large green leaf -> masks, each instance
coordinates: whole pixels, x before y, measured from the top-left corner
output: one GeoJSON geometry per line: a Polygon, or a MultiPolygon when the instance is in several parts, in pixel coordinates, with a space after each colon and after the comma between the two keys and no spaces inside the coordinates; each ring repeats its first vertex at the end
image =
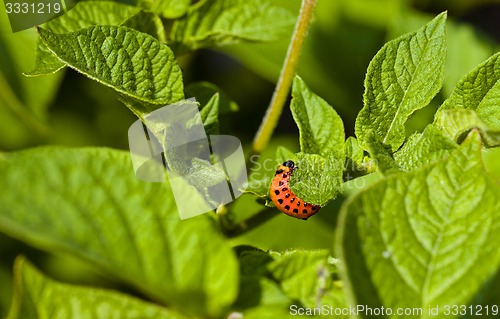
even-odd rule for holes
{"type": "Polygon", "coordinates": [[[265,41],[276,40],[288,28],[295,23],[295,17],[287,10],[275,5],[272,1],[258,0],[251,1],[239,0],[202,0],[189,9],[186,16],[175,21],[172,30],[170,42],[176,52],[180,53],[205,47],[223,45],[243,41],[265,41]]]}
{"type": "MultiPolygon", "coordinates": [[[[95,25],[118,25],[128,18],[138,13],[139,9],[132,6],[123,4],[113,1],[80,1],[74,8],[63,15],[55,19],[43,24],[43,28],[56,33],[66,33],[95,25]]],[[[36,53],[35,65],[33,70],[24,74],[28,76],[36,76],[54,73],[65,67],[65,64],[60,61],[46,48],[44,44],[39,41],[37,44],[36,53]]]]}
{"type": "Polygon", "coordinates": [[[290,107],[295,121],[299,129],[301,150],[303,153],[325,155],[331,153],[344,154],[344,138],[345,140],[344,128],[342,120],[331,106],[325,101],[311,91],[300,77],[296,76],[293,83],[292,94],[293,98],[290,107]]]}
{"type": "MultiPolygon", "coordinates": [[[[354,304],[395,309],[409,307],[423,309],[423,314],[412,316],[416,318],[454,318],[458,316],[447,316],[443,313],[445,305],[466,305],[486,281],[497,271],[500,261],[500,252],[497,244],[500,239],[500,189],[496,181],[486,174],[481,162],[481,147],[478,132],[472,132],[468,139],[447,158],[408,173],[397,174],[384,179],[356,195],[343,206],[337,241],[337,250],[344,266],[340,268],[354,304]],[[439,315],[433,316],[427,312],[428,306],[439,307],[439,315]]],[[[393,318],[397,317],[395,312],[387,317],[393,318]]],[[[361,313],[360,317],[370,317],[361,313]]]]}
{"type": "Polygon", "coordinates": [[[151,304],[116,292],[100,289],[69,285],[56,282],[44,276],[23,258],[17,258],[15,265],[15,297],[9,314],[8,319],[71,318],[89,319],[93,318],[140,319],[138,318],[164,319],[187,318],[157,305],[151,304]]]}
{"type": "Polygon", "coordinates": [[[442,84],[446,54],[445,37],[445,29],[446,13],[442,13],[421,29],[389,42],[378,52],[369,65],[365,82],[364,106],[358,115],[356,122],[356,135],[364,147],[370,138],[374,138],[383,144],[391,146],[392,151],[397,150],[405,140],[405,123],[411,114],[417,110],[426,106],[440,89],[442,84]]]}
{"type": "Polygon", "coordinates": [[[445,101],[438,111],[438,113],[444,110],[453,109],[466,109],[475,110],[481,120],[491,128],[496,130],[500,130],[500,109],[498,106],[500,102],[500,52],[491,57],[471,71],[460,80],[451,96],[445,101]]]}
{"type": "MultiPolygon", "coordinates": [[[[446,32],[447,50],[446,67],[444,73],[444,79],[442,93],[446,96],[450,95],[461,78],[478,64],[490,57],[494,52],[493,48],[494,42],[485,37],[481,32],[469,24],[450,19],[447,22],[446,32]],[[463,50],[464,44],[467,44],[467,50],[463,50]]],[[[406,33],[411,32],[431,19],[433,15],[411,8],[405,8],[392,21],[389,31],[389,37],[394,38],[406,33]]]]}
{"type": "Polygon", "coordinates": [[[157,108],[183,99],[183,92],[182,73],[171,50],[165,45],[149,35],[124,26],[94,26],[65,34],[56,34],[42,28],[38,28],[39,35],[43,43],[64,63],[92,79],[112,88],[121,94],[123,98],[130,102],[126,104],[137,116],[141,117],[157,108]]]}
{"type": "Polygon", "coordinates": [[[435,126],[431,124],[427,126],[423,133],[416,133],[410,136],[401,149],[394,154],[394,157],[399,166],[407,170],[411,170],[447,157],[452,151],[458,147],[456,143],[435,126]]]}
{"type": "Polygon", "coordinates": [[[167,183],[143,183],[134,176],[129,153],[101,148],[76,149],[40,148],[5,155],[0,160],[0,188],[4,190],[0,194],[0,230],[18,239],[52,252],[64,251],[82,259],[133,285],[147,295],[181,312],[195,314],[218,314],[236,298],[238,276],[235,257],[228,244],[224,242],[212,219],[205,215],[181,221],[177,212],[172,192],[167,183]]]}

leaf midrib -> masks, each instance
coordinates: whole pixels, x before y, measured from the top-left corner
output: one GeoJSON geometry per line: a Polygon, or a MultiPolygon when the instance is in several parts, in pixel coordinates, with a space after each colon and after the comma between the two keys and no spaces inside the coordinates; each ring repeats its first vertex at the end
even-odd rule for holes
{"type": "MultiPolygon", "coordinates": [[[[454,187],[453,197],[454,198],[450,199],[451,204],[446,214],[447,219],[440,225],[439,230],[439,234],[437,238],[433,248],[430,252],[430,256],[429,261],[427,265],[427,270],[421,292],[422,307],[430,305],[430,301],[434,300],[446,290],[443,290],[437,294],[431,296],[430,292],[431,278],[435,270],[435,260],[439,254],[440,248],[442,241],[444,232],[443,230],[450,226],[450,220],[449,215],[455,210],[456,204],[455,199],[458,193],[460,193],[463,187],[460,187],[464,184],[460,184],[458,188],[454,187]]],[[[457,281],[455,279],[453,282],[457,281]]],[[[448,282],[448,287],[450,284],[448,282]]]]}
{"type": "MultiPolygon", "coordinates": [[[[410,88],[415,84],[414,79],[420,70],[422,65],[422,57],[426,56],[429,50],[431,41],[436,38],[434,34],[436,33],[433,33],[433,37],[429,38],[425,45],[424,52],[420,55],[418,63],[417,63],[415,72],[412,75],[410,82],[407,89],[404,90],[404,94],[393,118],[390,125],[386,135],[385,136],[383,140],[384,145],[385,144],[387,143],[387,139],[392,131],[397,118],[400,112],[403,108],[401,106],[405,104],[405,99],[406,101],[407,94],[410,90],[410,88]]],[[[396,59],[395,58],[394,63],[395,64],[396,63],[396,59]]],[[[395,68],[393,68],[394,72],[395,68]]],[[[402,85],[398,83],[400,86],[402,85]]],[[[402,43],[401,41],[400,44],[402,43]]]]}

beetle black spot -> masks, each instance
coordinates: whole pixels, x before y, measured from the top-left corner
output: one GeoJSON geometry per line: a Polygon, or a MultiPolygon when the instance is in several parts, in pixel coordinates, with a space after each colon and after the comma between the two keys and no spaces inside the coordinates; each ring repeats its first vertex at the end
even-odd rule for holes
{"type": "Polygon", "coordinates": [[[282,175],[283,178],[287,178],[288,175],[286,173],[282,175]]]}
{"type": "Polygon", "coordinates": [[[297,203],[297,206],[301,206],[299,205],[301,204],[299,200],[297,203]]]}
{"type": "Polygon", "coordinates": [[[279,190],[275,190],[274,192],[277,196],[278,195],[280,194],[279,190]]]}
{"type": "Polygon", "coordinates": [[[284,182],[283,181],[279,181],[279,186],[283,186],[284,184],[284,182]]]}
{"type": "Polygon", "coordinates": [[[307,207],[309,205],[306,203],[304,203],[304,207],[307,207]]]}
{"type": "Polygon", "coordinates": [[[279,169],[276,171],[276,175],[279,174],[283,173],[285,171],[283,169],[279,169]]]}
{"type": "Polygon", "coordinates": [[[283,204],[284,200],[283,202],[283,199],[278,199],[279,204],[283,204]]]}
{"type": "Polygon", "coordinates": [[[305,209],[303,209],[302,212],[303,214],[307,214],[308,211],[305,209]]]}
{"type": "Polygon", "coordinates": [[[287,193],[285,196],[286,200],[287,199],[292,195],[289,193],[287,193]]]}
{"type": "Polygon", "coordinates": [[[291,199],[290,202],[291,203],[293,203],[295,201],[296,197],[295,197],[291,199]]]}
{"type": "Polygon", "coordinates": [[[318,209],[318,206],[315,206],[311,209],[316,210],[318,209]]]}
{"type": "Polygon", "coordinates": [[[290,206],[289,205],[285,205],[285,207],[283,207],[287,210],[291,209],[290,208],[290,206]]]}
{"type": "Polygon", "coordinates": [[[284,192],[288,190],[288,188],[284,187],[280,190],[282,190],[284,192]]]}
{"type": "Polygon", "coordinates": [[[298,209],[293,209],[294,214],[295,213],[298,213],[298,209]]]}

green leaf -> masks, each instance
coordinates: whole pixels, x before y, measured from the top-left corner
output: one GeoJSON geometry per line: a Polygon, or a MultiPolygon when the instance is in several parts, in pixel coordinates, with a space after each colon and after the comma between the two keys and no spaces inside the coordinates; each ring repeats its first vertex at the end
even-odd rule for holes
{"type": "Polygon", "coordinates": [[[99,24],[114,25],[119,24],[140,11],[137,7],[132,6],[114,1],[94,1],[93,0],[80,2],[72,9],[63,15],[42,25],[45,29],[57,33],[66,33],[99,24]]]}
{"type": "Polygon", "coordinates": [[[139,6],[149,11],[152,11],[166,18],[173,19],[178,18],[185,14],[192,0],[156,0],[158,1],[150,0],[139,0],[139,6]]]}
{"type": "Polygon", "coordinates": [[[335,277],[337,273],[336,265],[337,261],[329,257],[329,253],[327,250],[307,251],[300,251],[287,251],[277,256],[273,253],[275,260],[269,264],[268,268],[274,279],[279,282],[282,290],[291,298],[300,302],[303,306],[312,308],[327,305],[336,308],[346,306],[345,296],[341,286],[335,284],[335,277]]]}
{"type": "Polygon", "coordinates": [[[172,52],[168,47],[151,36],[124,26],[94,26],[66,34],[56,34],[38,27],[38,31],[42,42],[64,63],[87,76],[117,91],[125,99],[129,100],[128,107],[140,118],[157,108],[183,99],[183,92],[182,73],[176,62],[172,52]]]}
{"type": "Polygon", "coordinates": [[[147,296],[183,313],[194,315],[218,315],[236,299],[238,277],[236,260],[230,246],[222,238],[219,230],[208,215],[204,215],[181,221],[178,214],[171,189],[166,183],[143,183],[134,176],[129,153],[102,148],[71,149],[39,148],[16,153],[6,154],[0,159],[0,189],[9,189],[0,193],[0,230],[15,238],[54,253],[64,252],[84,260],[138,289],[147,296]]]}
{"type": "Polygon", "coordinates": [[[28,262],[23,258],[17,258],[15,264],[15,296],[8,319],[13,319],[61,318],[106,318],[115,319],[136,318],[166,318],[187,318],[164,308],[120,293],[102,289],[70,285],[59,283],[45,277],[28,262]]]}
{"type": "Polygon", "coordinates": [[[52,54],[48,48],[39,40],[37,46],[35,56],[35,62],[33,70],[26,72],[22,73],[27,77],[33,77],[49,75],[54,74],[64,69],[66,66],[65,64],[58,60],[56,56],[52,54]]]}
{"type": "MultiPolygon", "coordinates": [[[[295,318],[298,316],[290,314],[290,307],[264,305],[264,306],[254,308],[247,310],[242,313],[243,318],[248,319],[272,319],[281,318],[279,319],[295,318]]],[[[238,318],[237,316],[234,317],[238,318]]]]}
{"type": "Polygon", "coordinates": [[[356,120],[356,135],[365,148],[369,138],[374,138],[383,144],[391,146],[393,153],[403,144],[405,137],[405,131],[404,124],[412,113],[426,106],[440,89],[442,84],[446,54],[445,37],[445,29],[446,13],[442,13],[421,29],[389,42],[378,52],[369,65],[365,82],[364,106],[356,120]],[[372,130],[374,134],[368,134],[372,130]]]}
{"type": "Polygon", "coordinates": [[[238,257],[240,262],[240,286],[238,299],[232,307],[239,310],[260,306],[276,306],[280,305],[286,307],[293,302],[281,289],[278,282],[271,277],[267,269],[268,264],[274,260],[269,253],[255,249],[250,249],[240,253],[238,257]]]}
{"type": "Polygon", "coordinates": [[[367,134],[368,140],[366,147],[370,155],[370,163],[368,163],[368,169],[374,170],[369,166],[373,166],[379,169],[382,174],[388,175],[400,172],[401,169],[395,159],[390,146],[385,145],[377,140],[373,135],[373,131],[367,134]]]}
{"type": "Polygon", "coordinates": [[[445,101],[436,114],[437,117],[442,110],[459,109],[475,110],[481,120],[491,128],[496,130],[500,130],[500,109],[498,106],[500,102],[500,52],[488,59],[466,75],[460,80],[451,96],[445,101]]]}
{"type": "Polygon", "coordinates": [[[215,93],[205,106],[201,109],[200,113],[203,124],[205,128],[206,135],[215,135],[219,133],[219,117],[220,97],[218,93],[215,93]]]}
{"type": "Polygon", "coordinates": [[[427,126],[423,133],[416,133],[410,136],[401,149],[394,154],[394,158],[400,167],[408,171],[418,168],[418,167],[432,163],[447,157],[450,153],[459,146],[451,139],[445,135],[435,126],[431,124],[427,126]]]}
{"type": "Polygon", "coordinates": [[[21,75],[27,65],[31,64],[34,59],[34,46],[37,39],[34,30],[28,30],[12,33],[7,14],[4,10],[0,10],[0,137],[0,149],[18,149],[24,146],[39,143],[50,133],[47,124],[47,108],[52,103],[62,78],[58,75],[37,79],[29,79],[21,75]]]}
{"type": "Polygon", "coordinates": [[[346,140],[344,145],[345,149],[346,158],[345,169],[343,173],[343,180],[346,181],[368,174],[370,168],[367,161],[369,160],[365,161],[365,156],[363,150],[359,144],[358,140],[354,137],[350,136],[346,140]]]}
{"type": "Polygon", "coordinates": [[[472,129],[478,129],[482,137],[484,142],[487,147],[493,147],[500,146],[500,130],[493,130],[481,120],[473,109],[445,109],[440,111],[436,114],[434,124],[442,130],[447,136],[455,141],[460,143],[472,129]]]}
{"type": "MultiPolygon", "coordinates": [[[[335,308],[346,307],[345,295],[337,277],[337,261],[330,257],[327,250],[304,251],[294,250],[281,253],[277,252],[267,252],[248,248],[239,254],[242,278],[245,285],[241,286],[238,310],[243,310],[245,314],[250,313],[261,313],[258,309],[264,306],[271,309],[283,314],[280,310],[287,309],[289,314],[294,309],[292,305],[311,308],[327,306],[335,308]],[[249,307],[255,308],[248,310],[249,307]]],[[[285,318],[289,316],[281,315],[276,318],[285,318]]],[[[263,318],[269,317],[262,314],[263,318]]]]}
{"type": "Polygon", "coordinates": [[[383,306],[391,309],[411,307],[423,308],[423,314],[413,318],[456,318],[443,313],[444,305],[466,305],[482,286],[497,270],[500,262],[500,256],[497,243],[500,239],[500,190],[498,184],[485,171],[481,161],[481,147],[477,132],[472,132],[468,139],[446,159],[410,172],[391,176],[358,193],[342,206],[337,242],[337,252],[344,265],[339,268],[352,298],[352,304],[359,304],[374,308],[383,306]],[[432,317],[426,310],[430,307],[439,306],[440,314],[432,317]]]}
{"type": "MultiPolygon", "coordinates": [[[[211,207],[218,207],[221,203],[214,200],[217,198],[222,199],[216,193],[210,194],[211,188],[222,183],[227,183],[227,178],[224,170],[222,166],[212,165],[212,158],[208,155],[211,153],[208,141],[198,138],[196,144],[187,144],[181,145],[179,141],[185,141],[194,142],[189,139],[199,136],[206,137],[206,130],[213,133],[217,131],[219,123],[218,118],[218,95],[215,94],[209,105],[205,106],[199,114],[197,104],[190,100],[186,100],[180,101],[169,107],[176,111],[191,110],[192,113],[186,113],[190,118],[189,119],[180,117],[175,122],[165,124],[165,115],[161,116],[154,115],[145,119],[145,124],[152,133],[157,139],[163,150],[164,158],[169,170],[187,182],[184,193],[189,193],[194,190],[189,186],[194,187],[206,197],[214,199],[211,207]]],[[[186,200],[193,200],[193,193],[186,196],[186,200]]]]}
{"type": "Polygon", "coordinates": [[[153,13],[141,11],[122,22],[121,25],[126,26],[150,35],[162,42],[167,43],[166,33],[161,18],[157,15],[153,13]]]}
{"type": "Polygon", "coordinates": [[[185,89],[185,94],[186,98],[195,97],[198,102],[202,105],[207,104],[214,94],[218,93],[220,101],[219,102],[220,113],[223,114],[238,111],[239,109],[238,105],[233,101],[218,87],[213,83],[201,81],[202,82],[198,82],[190,83],[185,89]]]}
{"type": "MultiPolygon", "coordinates": [[[[494,52],[493,48],[494,42],[486,37],[476,28],[472,25],[454,20],[448,20],[446,28],[447,56],[442,93],[446,96],[451,94],[462,77],[478,64],[490,57],[494,52]],[[467,50],[463,50],[464,44],[467,44],[467,50]]],[[[414,30],[424,24],[432,18],[432,15],[412,8],[406,8],[397,15],[395,19],[392,19],[391,27],[389,30],[389,37],[394,38],[403,34],[414,30]]]]}
{"type": "Polygon", "coordinates": [[[269,41],[276,40],[288,28],[295,23],[295,18],[289,11],[274,5],[271,1],[259,0],[250,1],[240,0],[203,0],[192,6],[184,17],[175,21],[172,30],[170,42],[176,53],[180,53],[205,47],[218,46],[245,41],[269,41]]]}
{"type": "Polygon", "coordinates": [[[345,153],[347,158],[351,159],[354,163],[359,164],[363,163],[364,155],[363,149],[360,146],[357,139],[351,136],[346,139],[345,144],[345,153]]]}
{"type": "Polygon", "coordinates": [[[296,76],[293,83],[292,94],[293,98],[290,107],[294,119],[298,126],[300,134],[300,144],[301,150],[303,153],[325,155],[331,153],[344,154],[344,142],[345,136],[343,123],[341,119],[332,107],[325,101],[310,90],[299,76],[296,76]]]}
{"type": "Polygon", "coordinates": [[[316,154],[299,153],[295,156],[299,159],[296,163],[297,168],[290,179],[290,187],[294,194],[295,194],[305,202],[317,205],[324,206],[331,200],[337,197],[342,188],[342,175],[344,167],[344,158],[340,158],[335,154],[328,154],[324,157],[316,154]]]}
{"type": "MultiPolygon", "coordinates": [[[[94,25],[118,25],[128,18],[140,12],[138,8],[113,1],[79,1],[75,7],[59,17],[44,24],[43,28],[52,32],[61,34],[79,30],[94,25]]],[[[47,49],[43,43],[39,41],[37,44],[35,64],[33,71],[23,73],[27,76],[35,76],[51,74],[57,72],[66,66],[60,61],[47,49]]]]}

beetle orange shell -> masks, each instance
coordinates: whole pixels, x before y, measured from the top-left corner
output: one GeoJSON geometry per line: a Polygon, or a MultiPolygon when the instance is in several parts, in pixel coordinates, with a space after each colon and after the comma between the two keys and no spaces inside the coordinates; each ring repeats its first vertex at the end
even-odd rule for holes
{"type": "Polygon", "coordinates": [[[319,211],[320,206],[315,205],[305,202],[299,198],[291,191],[288,183],[296,167],[293,161],[287,161],[279,166],[271,183],[270,194],[271,199],[276,207],[281,211],[289,216],[305,220],[319,211]]]}

